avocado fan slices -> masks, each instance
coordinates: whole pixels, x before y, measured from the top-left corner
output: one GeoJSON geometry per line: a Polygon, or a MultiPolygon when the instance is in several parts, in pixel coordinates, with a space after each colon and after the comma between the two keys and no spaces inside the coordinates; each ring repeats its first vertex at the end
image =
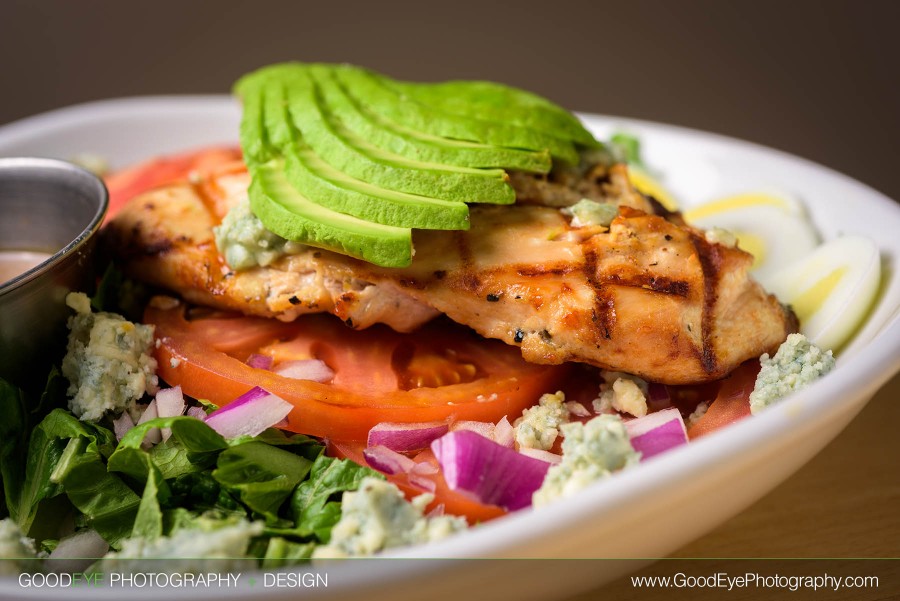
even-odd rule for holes
{"type": "Polygon", "coordinates": [[[505,169],[547,173],[551,166],[549,156],[572,164],[578,160],[578,148],[599,145],[574,116],[540,97],[513,88],[484,82],[448,82],[443,90],[455,91],[452,100],[442,99],[440,84],[407,84],[347,65],[287,63],[264,68],[242,78],[234,88],[245,106],[240,128],[241,144],[252,180],[250,190],[251,209],[267,228],[285,238],[345,254],[387,267],[409,266],[412,258],[411,229],[468,229],[468,202],[510,204],[516,199],[505,169]],[[505,104],[510,110],[506,120],[493,122],[505,104]]]}
{"type": "Polygon", "coordinates": [[[288,125],[272,130],[266,128],[261,90],[248,90],[244,97],[244,110],[240,127],[241,141],[251,180],[249,195],[251,210],[273,232],[289,240],[296,240],[352,256],[383,266],[402,266],[410,264],[412,253],[411,229],[389,226],[357,218],[331,209],[307,198],[290,183],[285,175],[284,158],[277,155],[277,149],[273,146],[272,137],[279,139],[281,144],[290,145],[290,133],[288,125]]]}
{"type": "Polygon", "coordinates": [[[413,84],[392,80],[384,76],[378,76],[383,84],[411,97],[417,101],[455,115],[502,121],[510,124],[533,129],[555,137],[563,137],[582,145],[590,147],[599,145],[594,137],[572,113],[537,95],[498,83],[482,81],[452,81],[428,84],[413,84]]]}
{"type": "Polygon", "coordinates": [[[312,245],[328,249],[386,267],[402,267],[411,263],[411,230],[374,223],[333,211],[306,198],[293,187],[284,174],[280,158],[267,163],[257,165],[251,169],[252,180],[249,191],[251,209],[273,232],[287,239],[304,241],[312,245]]]}
{"type": "Polygon", "coordinates": [[[427,229],[468,229],[468,208],[465,203],[409,194],[386,189],[352,177],[327,162],[307,143],[307,139],[297,127],[291,115],[290,104],[283,88],[276,83],[263,89],[263,122],[276,153],[286,158],[285,167],[287,179],[304,196],[330,209],[372,222],[399,227],[427,229]]]}
{"type": "Polygon", "coordinates": [[[476,168],[503,168],[534,173],[548,173],[551,167],[551,159],[548,151],[531,151],[450,139],[432,135],[405,127],[371,110],[335,79],[330,65],[310,65],[309,71],[319,87],[330,110],[351,130],[374,146],[388,150],[398,155],[427,162],[441,163],[448,166],[476,168]]]}
{"type": "Polygon", "coordinates": [[[509,204],[515,201],[515,192],[509,184],[507,174],[501,169],[471,169],[425,162],[400,156],[372,145],[344,126],[326,107],[312,80],[304,70],[287,87],[287,104],[294,123],[312,150],[328,163],[352,177],[386,189],[438,199],[465,202],[481,202],[509,204]]]}
{"type": "Polygon", "coordinates": [[[552,165],[548,150],[529,150],[485,144],[442,137],[407,127],[371,110],[369,101],[356,95],[353,90],[343,86],[335,76],[336,65],[326,64],[281,63],[262,68],[241,78],[235,85],[235,93],[242,98],[249,89],[263,85],[267,81],[291,81],[296,79],[298,72],[307,71],[316,82],[326,99],[329,109],[339,116],[346,126],[376,146],[409,158],[463,167],[480,168],[498,168],[536,173],[548,173],[552,165]]]}
{"type": "Polygon", "coordinates": [[[552,157],[570,164],[578,164],[579,154],[572,141],[549,135],[534,129],[509,124],[504,121],[499,122],[448,113],[433,106],[421,103],[385,84],[378,76],[364,69],[342,65],[334,68],[336,75],[344,85],[357,91],[360,96],[366,98],[373,110],[411,128],[448,138],[474,141],[498,146],[536,150],[549,150],[552,157]]]}

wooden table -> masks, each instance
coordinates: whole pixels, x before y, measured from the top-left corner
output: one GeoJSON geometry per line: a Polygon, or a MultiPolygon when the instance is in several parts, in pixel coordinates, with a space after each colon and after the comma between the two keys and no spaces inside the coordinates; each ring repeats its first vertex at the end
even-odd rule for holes
{"type": "Polygon", "coordinates": [[[774,573],[788,566],[810,574],[837,570],[848,563],[830,559],[798,562],[797,558],[895,558],[886,562],[853,562],[847,571],[870,568],[881,576],[878,589],[837,592],[796,593],[761,590],[659,590],[635,589],[628,577],[576,597],[571,601],[653,599],[784,599],[814,598],[819,599],[900,599],[900,378],[899,374],[883,388],[839,436],[796,474],[748,509],[703,537],[678,550],[669,558],[640,571],[637,575],[673,574],[685,566],[698,567],[698,571],[712,573],[722,570],[737,574],[750,566],[774,573]],[[766,560],[762,562],[730,561],[720,558],[795,558],[791,561],[766,560]]]}

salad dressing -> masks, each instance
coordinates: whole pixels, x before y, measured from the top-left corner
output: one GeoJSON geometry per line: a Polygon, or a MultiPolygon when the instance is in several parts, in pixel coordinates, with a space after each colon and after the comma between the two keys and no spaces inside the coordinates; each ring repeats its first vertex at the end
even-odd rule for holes
{"type": "Polygon", "coordinates": [[[0,250],[0,284],[3,284],[40,264],[50,258],[52,254],[46,252],[18,250],[0,250]]]}

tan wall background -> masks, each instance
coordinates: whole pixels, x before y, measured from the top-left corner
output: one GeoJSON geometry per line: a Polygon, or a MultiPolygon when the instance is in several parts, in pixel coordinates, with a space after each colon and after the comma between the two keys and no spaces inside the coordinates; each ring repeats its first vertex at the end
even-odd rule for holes
{"type": "Polygon", "coordinates": [[[898,169],[900,126],[900,48],[896,28],[900,20],[900,2],[865,0],[646,1],[572,2],[553,0],[506,2],[459,0],[446,1],[358,2],[208,1],[0,0],[0,124],[59,106],[101,98],[143,94],[224,93],[238,76],[262,64],[288,59],[355,62],[409,79],[487,78],[521,86],[551,97],[570,108],[675,123],[737,136],[805,156],[859,178],[895,198],[900,198],[898,169]]]}

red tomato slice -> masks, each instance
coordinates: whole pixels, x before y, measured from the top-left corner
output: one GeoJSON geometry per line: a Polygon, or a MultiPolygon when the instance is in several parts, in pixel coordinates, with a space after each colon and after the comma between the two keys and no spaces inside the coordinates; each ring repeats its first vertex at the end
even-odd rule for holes
{"type": "Polygon", "coordinates": [[[752,360],[744,363],[732,372],[722,383],[717,396],[710,405],[707,411],[688,431],[689,438],[693,439],[707,434],[750,415],[749,395],[753,391],[756,377],[760,369],[759,360],[752,360]]]}
{"type": "MultiPolygon", "coordinates": [[[[461,492],[451,490],[439,469],[435,474],[421,477],[426,478],[435,484],[434,499],[428,507],[429,511],[442,506],[445,513],[464,516],[471,525],[506,515],[507,511],[498,506],[483,504],[461,492]]],[[[326,451],[328,455],[349,459],[363,466],[368,466],[362,453],[366,443],[329,440],[326,451]]],[[[397,485],[409,499],[429,491],[410,483],[406,474],[386,475],[387,479],[397,485]]],[[[417,463],[426,462],[440,468],[437,460],[430,450],[425,450],[413,458],[417,463]]]]}
{"type": "Polygon", "coordinates": [[[181,385],[185,393],[223,406],[257,385],[295,405],[288,419],[287,430],[344,441],[364,441],[373,425],[383,422],[418,422],[468,420],[496,422],[506,415],[513,421],[543,393],[558,390],[570,367],[526,364],[517,349],[496,341],[481,339],[467,329],[440,319],[411,334],[400,334],[380,325],[361,331],[351,330],[331,315],[309,315],[290,323],[209,311],[187,318],[185,303],[168,308],[152,301],[145,312],[144,323],[156,325],[158,373],[170,385],[181,385]],[[278,361],[307,358],[323,359],[336,373],[331,384],[285,378],[271,371],[251,367],[244,362],[253,353],[266,354],[278,361]]]}
{"type": "Polygon", "coordinates": [[[126,169],[115,172],[104,179],[109,192],[109,207],[106,220],[112,219],[128,200],[147,190],[176,182],[188,180],[192,173],[202,176],[218,169],[223,165],[240,161],[242,156],[239,148],[231,147],[214,147],[186,153],[154,159],[126,169]]]}

